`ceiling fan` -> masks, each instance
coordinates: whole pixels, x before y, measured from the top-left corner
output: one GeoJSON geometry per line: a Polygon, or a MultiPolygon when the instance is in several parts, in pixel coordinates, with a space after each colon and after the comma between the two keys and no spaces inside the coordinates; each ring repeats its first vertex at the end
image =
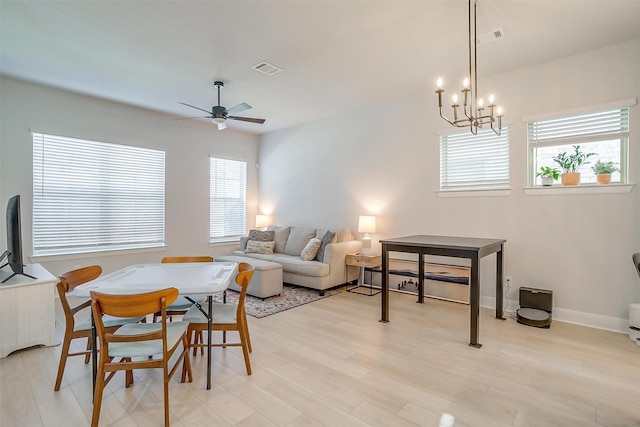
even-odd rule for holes
{"type": "Polygon", "coordinates": [[[181,102],[179,102],[180,104],[203,111],[209,114],[208,116],[190,117],[181,118],[176,120],[192,119],[197,118],[208,118],[212,120],[212,122],[217,124],[218,130],[222,130],[226,128],[226,120],[229,119],[254,123],[263,124],[265,119],[242,117],[229,115],[229,113],[233,114],[253,108],[248,104],[242,103],[228,109],[220,105],[220,90],[225,84],[221,81],[215,81],[214,84],[217,88],[218,92],[218,105],[212,107],[211,111],[206,110],[192,105],[181,102]]]}

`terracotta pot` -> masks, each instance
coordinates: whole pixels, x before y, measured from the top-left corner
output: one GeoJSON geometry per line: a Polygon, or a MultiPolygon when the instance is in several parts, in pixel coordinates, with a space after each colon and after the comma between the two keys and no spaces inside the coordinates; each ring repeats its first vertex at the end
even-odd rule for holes
{"type": "Polygon", "coordinates": [[[569,173],[563,173],[561,176],[562,184],[568,186],[574,185],[578,185],[580,182],[580,173],[578,172],[573,172],[569,173]]]}
{"type": "Polygon", "coordinates": [[[611,174],[598,174],[596,175],[597,183],[600,184],[605,185],[610,184],[611,180],[611,174]]]}

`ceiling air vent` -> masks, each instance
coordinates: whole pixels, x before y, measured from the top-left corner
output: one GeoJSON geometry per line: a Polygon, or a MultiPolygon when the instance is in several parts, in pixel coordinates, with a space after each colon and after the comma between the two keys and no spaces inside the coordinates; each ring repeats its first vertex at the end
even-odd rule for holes
{"type": "Polygon", "coordinates": [[[479,45],[488,43],[504,38],[505,34],[502,28],[492,30],[481,34],[477,36],[476,43],[479,45]]]}
{"type": "Polygon", "coordinates": [[[272,75],[276,74],[281,71],[282,71],[282,69],[276,66],[265,61],[263,61],[253,66],[252,68],[258,71],[267,75],[272,75]]]}

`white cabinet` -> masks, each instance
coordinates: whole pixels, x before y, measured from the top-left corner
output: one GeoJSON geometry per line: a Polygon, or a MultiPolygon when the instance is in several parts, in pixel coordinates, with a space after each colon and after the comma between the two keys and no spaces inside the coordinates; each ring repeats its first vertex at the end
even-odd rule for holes
{"type": "MultiPolygon", "coordinates": [[[[25,273],[36,278],[34,279],[20,275],[16,275],[4,283],[0,284],[0,358],[4,358],[14,351],[36,345],[56,345],[55,328],[55,285],[58,279],[39,264],[25,265],[25,273]]],[[[6,266],[0,270],[0,282],[12,274],[10,267],[6,266]]]]}

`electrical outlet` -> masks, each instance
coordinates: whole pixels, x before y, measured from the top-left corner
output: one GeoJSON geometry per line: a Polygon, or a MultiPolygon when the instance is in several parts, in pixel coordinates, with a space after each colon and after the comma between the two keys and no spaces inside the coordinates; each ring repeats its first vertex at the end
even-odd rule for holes
{"type": "Polygon", "coordinates": [[[510,288],[512,285],[512,277],[508,276],[506,277],[505,278],[505,284],[507,288],[510,288]]]}

